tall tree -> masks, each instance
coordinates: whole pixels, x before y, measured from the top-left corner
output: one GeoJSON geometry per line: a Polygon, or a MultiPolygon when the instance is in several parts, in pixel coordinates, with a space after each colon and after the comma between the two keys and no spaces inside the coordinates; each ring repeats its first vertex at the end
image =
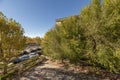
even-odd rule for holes
{"type": "Polygon", "coordinates": [[[108,69],[108,70],[116,72],[120,70],[119,66],[120,66],[120,23],[120,0],[91,0],[90,5],[86,6],[81,12],[79,17],[74,16],[63,19],[62,20],[60,25],[57,25],[52,29],[48,32],[46,34],[43,40],[43,44],[45,53],[52,53],[49,55],[57,55],[54,57],[60,57],[60,59],[66,58],[67,59],[71,62],[75,63],[79,63],[83,61],[84,61],[85,64],[89,64],[95,66],[99,66],[102,68],[108,69]]]}
{"type": "Polygon", "coordinates": [[[21,29],[21,25],[14,20],[10,19],[7,19],[1,12],[0,17],[0,50],[1,48],[0,56],[0,58],[1,56],[0,61],[4,63],[4,73],[7,73],[7,65],[13,57],[15,57],[18,52],[18,51],[23,49],[25,45],[23,44],[25,43],[24,32],[22,28],[21,29]]]}

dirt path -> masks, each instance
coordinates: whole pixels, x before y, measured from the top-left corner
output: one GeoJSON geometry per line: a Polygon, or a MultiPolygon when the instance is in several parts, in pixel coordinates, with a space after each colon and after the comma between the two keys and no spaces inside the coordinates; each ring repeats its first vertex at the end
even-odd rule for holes
{"type": "MultiPolygon", "coordinates": [[[[100,78],[102,77],[93,73],[88,73],[86,69],[84,70],[83,68],[82,70],[77,72],[77,71],[74,71],[74,69],[70,68],[69,69],[65,67],[64,66],[63,64],[59,64],[55,62],[48,60],[46,61],[41,64],[41,63],[36,66],[35,67],[30,69],[26,72],[24,72],[21,76],[19,80],[112,80],[107,78],[104,79],[100,78]]],[[[18,76],[15,78],[11,80],[18,80],[18,76]]],[[[77,70],[77,68],[75,69],[77,70]]]]}

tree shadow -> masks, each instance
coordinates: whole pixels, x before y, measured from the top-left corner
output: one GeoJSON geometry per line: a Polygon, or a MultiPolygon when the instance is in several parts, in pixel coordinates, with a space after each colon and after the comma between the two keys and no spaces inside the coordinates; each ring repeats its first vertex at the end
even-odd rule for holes
{"type": "Polygon", "coordinates": [[[35,69],[28,74],[24,74],[23,78],[24,77],[27,78],[29,80],[101,80],[101,77],[93,73],[86,74],[84,73],[74,73],[73,71],[69,71],[61,69],[55,68],[41,68],[43,69],[35,70],[35,69]]]}
{"type": "MultiPolygon", "coordinates": [[[[26,78],[22,80],[106,80],[106,79],[109,80],[115,80],[120,79],[120,75],[119,74],[117,75],[103,72],[103,74],[97,74],[94,72],[85,73],[79,72],[75,72],[71,70],[60,68],[36,68],[36,66],[44,66],[46,61],[48,61],[48,59],[45,59],[43,62],[39,63],[34,67],[30,69],[22,74],[21,73],[21,78],[22,78],[26,78]]],[[[12,80],[18,80],[18,76],[17,76],[13,79],[9,79],[12,80]]],[[[19,79],[21,80],[23,79],[19,79]]]]}

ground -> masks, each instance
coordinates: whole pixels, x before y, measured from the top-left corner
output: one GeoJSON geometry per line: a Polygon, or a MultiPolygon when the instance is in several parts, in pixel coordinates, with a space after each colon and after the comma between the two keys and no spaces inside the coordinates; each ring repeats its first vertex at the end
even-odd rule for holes
{"type": "Polygon", "coordinates": [[[113,76],[108,76],[104,74],[103,75],[99,75],[95,73],[90,72],[89,69],[90,68],[84,67],[79,67],[78,69],[78,66],[69,66],[69,67],[65,65],[58,62],[53,61],[49,59],[45,59],[47,60],[42,63],[40,63],[34,67],[25,72],[19,76],[14,77],[12,80],[120,80],[119,77],[120,76],[111,75],[113,76]],[[104,75],[106,76],[103,76],[104,75]]]}

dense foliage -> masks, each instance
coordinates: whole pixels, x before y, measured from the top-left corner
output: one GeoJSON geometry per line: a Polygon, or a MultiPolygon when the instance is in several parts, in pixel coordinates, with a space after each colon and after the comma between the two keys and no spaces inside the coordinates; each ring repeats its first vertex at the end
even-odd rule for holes
{"type": "Polygon", "coordinates": [[[41,38],[39,37],[30,38],[32,37],[26,37],[26,44],[35,43],[41,45],[41,38]]]}
{"type": "Polygon", "coordinates": [[[76,63],[74,64],[81,63],[88,64],[94,66],[98,66],[102,68],[106,69],[110,71],[117,72],[120,70],[120,26],[120,0],[91,0],[90,5],[89,5],[82,9],[82,10],[79,16],[74,16],[63,19],[59,25],[57,23],[56,26],[54,28],[47,32],[45,36],[42,41],[42,44],[44,48],[44,53],[47,55],[57,59],[64,60],[64,59],[68,60],[72,63],[76,63]]]}
{"type": "Polygon", "coordinates": [[[12,59],[14,57],[19,54],[18,53],[18,52],[24,49],[25,45],[25,38],[23,34],[24,34],[24,30],[23,29],[19,23],[12,19],[9,19],[4,16],[2,12],[0,12],[0,62],[2,62],[5,70],[4,69],[4,73],[8,72],[6,71],[7,63],[9,63],[12,59]]]}

